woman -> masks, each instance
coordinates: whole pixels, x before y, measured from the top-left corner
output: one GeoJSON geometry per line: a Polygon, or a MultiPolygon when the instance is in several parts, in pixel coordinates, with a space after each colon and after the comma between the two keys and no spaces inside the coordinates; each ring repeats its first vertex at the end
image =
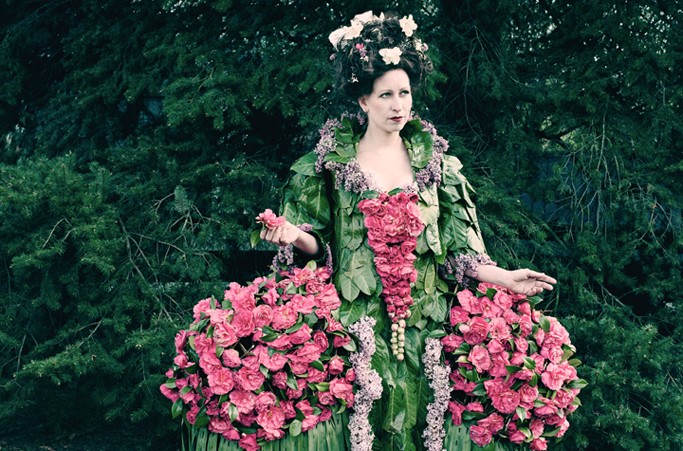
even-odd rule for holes
{"type": "Polygon", "coordinates": [[[316,149],[296,162],[284,190],[281,213],[288,220],[281,226],[261,231],[261,238],[282,247],[278,258],[291,264],[291,250],[300,257],[331,261],[335,284],[341,297],[340,320],[346,327],[365,315],[376,319],[374,330],[377,350],[372,365],[382,378],[383,398],[375,403],[370,417],[376,446],[385,449],[424,449],[425,410],[432,396],[421,360],[427,336],[448,322],[449,280],[464,285],[471,279],[498,284],[520,294],[533,295],[552,289],[555,279],[530,269],[506,270],[498,267],[487,257],[470,194],[471,188],[460,172],[460,160],[445,153],[448,143],[436,133],[433,126],[412,115],[412,93],[432,67],[424,44],[415,37],[412,16],[401,18],[375,16],[370,12],[355,17],[349,26],[331,33],[339,89],[356,101],[363,113],[329,121],[321,131],[321,138],[316,149]],[[399,222],[404,232],[393,232],[399,222]]]}

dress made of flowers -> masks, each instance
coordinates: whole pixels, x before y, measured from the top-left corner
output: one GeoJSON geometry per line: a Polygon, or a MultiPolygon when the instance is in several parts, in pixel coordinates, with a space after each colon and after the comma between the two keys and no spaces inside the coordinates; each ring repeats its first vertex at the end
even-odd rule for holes
{"type": "MultiPolygon", "coordinates": [[[[424,431],[427,426],[428,406],[434,399],[434,393],[424,369],[425,340],[448,324],[452,287],[439,277],[439,268],[446,260],[446,256],[485,256],[485,249],[479,229],[474,206],[470,198],[471,187],[460,172],[461,164],[457,158],[445,154],[448,144],[429,123],[416,118],[408,122],[401,133],[415,174],[416,185],[384,194],[375,189],[372,179],[360,169],[356,160],[357,146],[363,131],[362,119],[346,116],[339,120],[331,120],[323,127],[317,148],[297,161],[292,167],[292,174],[284,188],[281,212],[293,224],[308,224],[324,246],[329,246],[333,264],[333,280],[341,299],[339,321],[347,327],[367,315],[375,320],[376,351],[371,364],[382,378],[383,387],[382,398],[374,403],[370,417],[374,435],[374,449],[392,450],[425,449],[424,431]],[[368,212],[361,206],[398,196],[409,196],[416,207],[421,222],[417,236],[405,236],[409,266],[415,270],[402,282],[410,288],[403,298],[409,298],[409,315],[401,315],[406,325],[401,335],[402,361],[395,354],[396,318],[390,314],[396,307],[387,300],[387,290],[397,291],[386,276],[388,268],[378,265],[378,261],[391,262],[379,254],[371,236],[378,230],[368,226],[368,212]]],[[[464,427],[455,427],[447,418],[446,425],[453,445],[453,434],[463,436],[462,445],[470,447],[464,427]]]]}
{"type": "MultiPolygon", "coordinates": [[[[274,264],[278,271],[244,286],[232,282],[221,302],[213,298],[202,300],[194,307],[194,320],[189,329],[176,334],[176,358],[160,391],[174,402],[171,412],[190,426],[182,449],[291,451],[311,448],[320,451],[424,450],[471,450],[473,443],[492,449],[508,449],[515,444],[545,451],[548,437],[561,437],[570,425],[566,417],[580,405],[577,396],[586,382],[578,378],[569,332],[555,319],[533,309],[541,298],[514,294],[501,287],[483,283],[472,288],[464,274],[477,263],[492,264],[485,253],[467,181],[459,174],[460,161],[445,154],[447,145],[430,124],[413,118],[401,132],[415,175],[415,185],[381,193],[356,162],[356,149],[363,130],[361,119],[347,116],[324,124],[316,150],[296,161],[284,190],[281,212],[289,221],[316,235],[324,251],[317,261],[296,261],[290,245],[280,250],[274,264]]],[[[267,228],[275,227],[285,220],[267,209],[256,220],[267,228]]]]}

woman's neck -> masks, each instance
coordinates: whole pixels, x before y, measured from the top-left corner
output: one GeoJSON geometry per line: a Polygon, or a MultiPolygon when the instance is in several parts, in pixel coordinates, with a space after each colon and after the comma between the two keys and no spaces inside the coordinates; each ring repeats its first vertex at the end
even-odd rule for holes
{"type": "Polygon", "coordinates": [[[359,145],[359,151],[366,151],[379,152],[389,150],[393,150],[399,147],[403,147],[402,139],[399,132],[389,133],[385,133],[374,130],[368,129],[362,137],[361,137],[359,145]]]}

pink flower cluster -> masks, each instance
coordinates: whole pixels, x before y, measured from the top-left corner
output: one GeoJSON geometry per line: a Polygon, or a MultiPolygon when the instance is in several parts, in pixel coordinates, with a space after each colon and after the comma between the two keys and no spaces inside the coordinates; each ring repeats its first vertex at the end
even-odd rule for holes
{"type": "Polygon", "coordinates": [[[459,305],[452,307],[450,314],[451,333],[440,340],[452,370],[450,377],[453,384],[453,397],[448,406],[454,424],[467,423],[471,440],[481,447],[490,443],[494,437],[507,440],[516,444],[526,443],[533,450],[546,450],[548,436],[562,437],[570,425],[566,417],[580,405],[577,395],[587,383],[578,378],[575,366],[580,362],[569,359],[575,351],[567,331],[555,318],[543,315],[533,308],[541,299],[512,293],[504,288],[480,282],[476,294],[469,290],[458,292],[459,305]]]}
{"type": "Polygon", "coordinates": [[[225,292],[222,305],[213,298],[203,299],[193,308],[194,320],[189,329],[180,331],[175,338],[176,354],[173,367],[166,372],[167,382],[160,387],[161,392],[174,403],[172,409],[174,417],[184,413],[188,422],[196,427],[208,427],[209,431],[238,442],[246,450],[258,450],[263,442],[283,438],[287,432],[297,435],[330,418],[333,410],[354,405],[353,381],[355,377],[344,348],[352,347],[351,337],[331,313],[341,305],[335,286],[328,282],[330,275],[329,268],[297,268],[272,278],[258,278],[245,287],[233,282],[225,292]]]}
{"type": "Polygon", "coordinates": [[[261,224],[265,227],[269,229],[273,229],[284,224],[285,222],[285,218],[281,216],[277,216],[271,209],[266,209],[265,211],[259,214],[256,218],[256,222],[261,224]]]}
{"type": "Polygon", "coordinates": [[[394,322],[409,316],[409,308],[413,303],[411,295],[411,283],[415,283],[417,276],[417,271],[414,266],[415,259],[416,237],[420,234],[424,227],[417,204],[417,195],[400,192],[396,195],[380,194],[379,198],[362,200],[358,206],[360,210],[365,216],[364,223],[368,231],[368,241],[375,254],[374,262],[377,272],[381,279],[383,287],[382,295],[387,305],[387,312],[394,322]]]}
{"type": "Polygon", "coordinates": [[[364,223],[368,233],[368,242],[375,255],[374,261],[376,270],[382,282],[382,296],[386,304],[387,312],[392,321],[401,325],[393,328],[392,341],[394,352],[401,361],[403,357],[401,337],[405,324],[404,320],[410,316],[410,307],[413,303],[410,286],[417,280],[417,271],[414,265],[416,258],[415,253],[417,238],[425,226],[421,219],[419,208],[417,204],[417,194],[402,192],[396,194],[392,195],[384,193],[373,199],[365,199],[358,203],[359,210],[365,215],[364,223]]]}

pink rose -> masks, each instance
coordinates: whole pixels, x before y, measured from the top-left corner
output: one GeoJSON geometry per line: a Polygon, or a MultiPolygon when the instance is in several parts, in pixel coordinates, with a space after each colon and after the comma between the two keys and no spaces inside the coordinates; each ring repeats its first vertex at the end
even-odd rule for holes
{"type": "Polygon", "coordinates": [[[255,407],[255,402],[256,396],[253,392],[241,390],[233,390],[229,395],[230,402],[238,408],[238,412],[241,414],[247,415],[253,411],[255,407]]]}
{"type": "Polygon", "coordinates": [[[323,405],[334,405],[337,401],[335,397],[329,392],[319,392],[318,395],[319,403],[323,405]]]}
{"type": "Polygon", "coordinates": [[[232,371],[225,368],[221,368],[216,371],[212,373],[208,374],[208,381],[209,385],[214,393],[220,395],[229,393],[233,389],[234,385],[232,371]]]}
{"type": "Polygon", "coordinates": [[[526,439],[525,434],[519,430],[514,422],[509,422],[507,429],[508,435],[508,439],[513,443],[518,444],[522,444],[526,439]]]}
{"type": "Polygon", "coordinates": [[[274,431],[279,429],[283,427],[285,422],[285,418],[284,411],[278,405],[270,404],[262,409],[257,416],[256,422],[260,425],[266,430],[274,431]]]}
{"type": "Polygon", "coordinates": [[[499,306],[503,310],[507,310],[511,308],[513,304],[513,299],[507,291],[508,290],[498,290],[494,295],[493,300],[495,304],[499,306]]]}
{"type": "Polygon", "coordinates": [[[272,209],[267,209],[256,217],[256,222],[261,224],[265,227],[269,229],[273,229],[278,227],[284,225],[286,221],[284,217],[279,217],[273,213],[272,209]]]}
{"type": "Polygon", "coordinates": [[[283,410],[285,417],[287,420],[295,418],[297,415],[296,411],[294,407],[294,402],[290,400],[284,400],[280,401],[280,406],[283,410]]]}
{"type": "Polygon", "coordinates": [[[225,323],[219,323],[214,326],[214,331],[213,336],[215,340],[217,345],[226,348],[231,346],[237,342],[238,338],[236,333],[234,329],[231,324],[225,323]]]}
{"type": "Polygon", "coordinates": [[[180,397],[177,389],[174,389],[170,388],[164,384],[163,384],[159,387],[161,392],[165,397],[174,402],[180,397]]]}
{"type": "Polygon", "coordinates": [[[303,296],[299,294],[295,294],[289,302],[289,306],[297,312],[305,315],[311,313],[316,305],[315,298],[311,295],[303,296]]]}
{"type": "Polygon", "coordinates": [[[490,331],[491,337],[497,339],[501,341],[507,341],[511,336],[511,329],[503,317],[496,317],[491,319],[490,324],[490,331]]]}
{"type": "Polygon", "coordinates": [[[227,367],[232,368],[238,368],[241,364],[241,359],[237,350],[233,349],[225,349],[221,356],[221,360],[223,364],[227,367]]]}
{"type": "Polygon", "coordinates": [[[235,373],[234,377],[236,381],[243,390],[250,391],[254,391],[258,389],[263,385],[265,378],[261,372],[257,370],[256,371],[245,367],[243,367],[235,373]]]}
{"type": "Polygon", "coordinates": [[[557,390],[554,400],[556,404],[559,408],[564,409],[570,406],[574,400],[576,395],[572,391],[564,390],[557,390]]]}
{"type": "Polygon", "coordinates": [[[287,388],[287,375],[284,371],[279,371],[272,375],[270,380],[273,386],[274,386],[283,390],[287,388]]]}
{"type": "Polygon", "coordinates": [[[352,406],[354,398],[353,389],[352,385],[342,379],[336,378],[330,382],[329,390],[335,397],[343,402],[348,406],[352,406]]]}
{"type": "Polygon", "coordinates": [[[543,346],[540,351],[540,354],[551,362],[555,364],[559,364],[561,362],[564,355],[564,351],[559,347],[550,347],[543,346]]]}
{"type": "Polygon", "coordinates": [[[490,443],[492,439],[492,435],[490,431],[485,427],[480,426],[476,425],[470,426],[469,434],[472,441],[476,444],[482,447],[490,443]]]}
{"type": "Polygon", "coordinates": [[[327,371],[321,371],[317,369],[312,367],[308,367],[307,372],[308,375],[305,380],[309,383],[318,383],[322,382],[326,379],[328,374],[327,371]]]}
{"type": "Polygon", "coordinates": [[[202,313],[206,313],[207,311],[211,309],[211,304],[212,298],[207,298],[198,302],[193,308],[193,317],[195,321],[199,321],[202,313]]]}
{"type": "Polygon", "coordinates": [[[504,421],[503,417],[498,414],[494,413],[486,417],[477,421],[477,425],[484,427],[489,430],[491,434],[495,434],[504,428],[504,421]]]}
{"type": "Polygon", "coordinates": [[[276,350],[284,351],[289,350],[293,346],[290,339],[288,335],[283,334],[274,340],[267,343],[268,346],[276,350]]]}
{"type": "Polygon", "coordinates": [[[492,301],[486,297],[480,298],[480,303],[482,310],[482,316],[485,318],[494,318],[500,316],[502,313],[502,309],[492,301]]]}
{"type": "Polygon", "coordinates": [[[496,380],[489,380],[484,382],[485,389],[492,401],[493,406],[501,413],[506,414],[512,414],[519,405],[520,399],[519,393],[511,389],[503,382],[496,380]]]}
{"type": "Polygon", "coordinates": [[[321,353],[326,352],[329,346],[329,343],[327,337],[325,333],[321,331],[316,331],[313,335],[313,341],[316,345],[320,351],[321,353]]]}
{"type": "Polygon", "coordinates": [[[462,413],[466,410],[465,406],[455,401],[449,401],[448,406],[448,410],[451,412],[453,424],[457,426],[462,424],[462,413]]]}
{"type": "Polygon", "coordinates": [[[538,388],[534,386],[533,387],[526,383],[524,383],[519,387],[518,391],[520,395],[520,403],[528,409],[532,407],[539,395],[538,388]]]}
{"type": "Polygon", "coordinates": [[[246,451],[257,451],[261,449],[256,440],[256,434],[244,434],[239,441],[239,446],[246,451]]]}
{"type": "Polygon", "coordinates": [[[338,294],[334,285],[332,284],[327,284],[319,294],[315,298],[315,302],[318,308],[328,312],[336,309],[340,307],[341,303],[338,294]]]}
{"type": "Polygon", "coordinates": [[[277,397],[271,392],[267,391],[263,391],[256,396],[255,403],[255,408],[257,412],[261,412],[261,411],[277,404],[277,397]]]}
{"type": "Polygon", "coordinates": [[[571,378],[571,372],[567,372],[568,365],[558,365],[553,363],[549,363],[541,375],[541,380],[546,387],[551,390],[560,390],[565,382],[567,380],[571,378]]]}
{"type": "Polygon", "coordinates": [[[210,374],[215,372],[222,368],[222,364],[220,360],[216,357],[215,353],[204,352],[200,355],[199,366],[206,374],[210,374]]]}
{"type": "Polygon", "coordinates": [[[459,303],[463,309],[471,314],[481,314],[482,311],[479,299],[469,290],[463,290],[457,293],[457,298],[459,303]]]}
{"type": "Polygon", "coordinates": [[[547,450],[547,440],[544,438],[540,437],[538,438],[534,438],[531,443],[530,449],[533,451],[543,451],[547,450]]]}
{"type": "Polygon", "coordinates": [[[311,329],[308,325],[304,323],[299,330],[288,335],[292,344],[297,345],[302,344],[306,342],[311,339],[311,329]]]}
{"type": "Polygon", "coordinates": [[[298,314],[292,307],[287,304],[280,306],[275,306],[273,309],[273,320],[271,326],[276,330],[285,330],[293,326],[297,322],[298,318],[298,314]]]}
{"type": "Polygon", "coordinates": [[[256,300],[255,295],[258,290],[258,286],[254,285],[249,285],[244,287],[234,282],[229,284],[229,289],[224,292],[224,299],[230,301],[235,311],[241,311],[246,310],[252,312],[256,305],[256,300]]]}
{"type": "Polygon", "coordinates": [[[464,323],[468,321],[470,316],[468,312],[464,308],[459,306],[456,306],[450,309],[450,322],[451,326],[455,326],[460,323],[464,323]]]}
{"type": "Polygon", "coordinates": [[[477,371],[477,372],[482,373],[487,370],[491,368],[492,362],[489,353],[485,347],[480,345],[472,347],[470,351],[468,359],[473,364],[477,371]]]}
{"type": "Polygon", "coordinates": [[[187,414],[186,413],[186,418],[190,424],[194,425],[196,421],[196,418],[199,412],[199,407],[197,404],[193,404],[187,414]]]}
{"type": "Polygon", "coordinates": [[[484,318],[478,317],[474,317],[466,324],[460,325],[460,331],[463,335],[465,341],[471,345],[481,344],[486,338],[489,331],[489,323],[484,318]]]}
{"type": "Polygon", "coordinates": [[[254,323],[255,327],[261,328],[270,325],[273,318],[273,313],[272,308],[268,305],[263,304],[255,307],[253,313],[254,323]]]}
{"type": "Polygon", "coordinates": [[[343,359],[337,356],[333,356],[330,360],[328,364],[328,370],[330,374],[336,375],[342,373],[345,365],[343,359]]]}
{"type": "Polygon", "coordinates": [[[451,353],[457,349],[465,341],[460,335],[451,334],[442,338],[441,341],[445,352],[451,353]]]}
{"type": "Polygon", "coordinates": [[[534,408],[534,413],[538,416],[542,417],[554,415],[559,411],[553,400],[542,397],[538,397],[537,401],[540,405],[534,408]]]}
{"type": "Polygon", "coordinates": [[[333,347],[338,348],[343,347],[347,345],[351,342],[351,338],[348,336],[339,336],[335,335],[333,341],[333,347]]]}
{"type": "Polygon", "coordinates": [[[284,355],[276,352],[271,355],[266,351],[259,356],[259,362],[269,370],[274,372],[279,371],[287,364],[288,358],[284,355]]]}
{"type": "Polygon", "coordinates": [[[243,310],[237,312],[233,317],[231,323],[236,335],[239,337],[246,337],[252,334],[255,328],[252,311],[243,310]]]}
{"type": "Polygon", "coordinates": [[[330,409],[321,407],[321,412],[318,419],[318,422],[323,422],[329,420],[332,416],[332,412],[330,409]]]}
{"type": "Polygon", "coordinates": [[[311,429],[320,421],[318,415],[312,415],[312,414],[304,417],[302,421],[302,431],[307,431],[311,429]]]}
{"type": "Polygon", "coordinates": [[[300,362],[308,364],[312,363],[314,361],[319,359],[321,355],[320,350],[314,343],[310,342],[305,344],[300,348],[296,350],[293,354],[290,354],[290,360],[296,362],[300,362]]]}

